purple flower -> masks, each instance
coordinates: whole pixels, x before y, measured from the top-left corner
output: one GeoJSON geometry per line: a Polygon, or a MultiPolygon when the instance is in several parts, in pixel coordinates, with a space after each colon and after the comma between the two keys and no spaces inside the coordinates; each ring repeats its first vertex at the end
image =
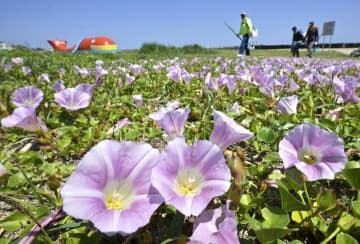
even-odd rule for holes
{"type": "Polygon", "coordinates": [[[188,107],[184,109],[182,109],[170,110],[165,108],[161,108],[158,112],[150,114],[149,117],[155,121],[160,128],[164,129],[168,136],[172,139],[178,136],[183,136],[184,126],[190,113],[190,109],[188,107]]]}
{"type": "Polygon", "coordinates": [[[207,74],[205,78],[205,86],[209,89],[213,91],[217,91],[219,89],[219,85],[216,79],[212,78],[212,76],[210,72],[208,73],[207,74]]]}
{"type": "Polygon", "coordinates": [[[26,66],[23,66],[22,69],[22,71],[25,76],[28,75],[32,72],[31,68],[26,66]]]}
{"type": "Polygon", "coordinates": [[[188,145],[183,137],[178,137],[169,142],[161,154],[157,166],[153,169],[152,180],[152,184],[160,193],[164,198],[166,203],[171,204],[186,216],[192,215],[197,216],[202,212],[213,198],[224,194],[229,189],[231,176],[230,171],[226,163],[223,155],[219,147],[209,141],[204,140],[202,141],[196,140],[192,146],[188,145]]]}
{"type": "Polygon", "coordinates": [[[22,64],[23,62],[23,58],[19,57],[16,57],[11,59],[12,63],[17,64],[22,64]]]}
{"type": "Polygon", "coordinates": [[[58,79],[60,80],[56,80],[56,81],[52,87],[53,91],[58,92],[59,92],[65,89],[65,87],[62,80],[58,79]]]}
{"type": "Polygon", "coordinates": [[[12,95],[12,103],[18,107],[28,107],[37,108],[43,99],[43,92],[39,89],[33,86],[28,86],[16,89],[12,95]]]}
{"type": "Polygon", "coordinates": [[[130,66],[129,64],[129,69],[134,76],[138,76],[146,70],[140,65],[136,64],[131,64],[130,66]]]}
{"type": "Polygon", "coordinates": [[[338,107],[338,108],[331,110],[329,110],[327,114],[324,116],[328,119],[334,122],[335,120],[336,122],[339,118],[340,114],[344,109],[343,107],[338,107]]]}
{"type": "Polygon", "coordinates": [[[287,97],[285,97],[281,98],[278,102],[277,107],[278,112],[281,114],[296,114],[297,112],[298,97],[295,95],[287,97]]]}
{"type": "Polygon", "coordinates": [[[48,83],[50,83],[50,79],[48,74],[46,73],[44,73],[40,75],[40,80],[44,81],[48,83]]]}
{"type": "Polygon", "coordinates": [[[137,106],[141,106],[143,103],[143,99],[141,95],[140,94],[138,95],[133,95],[133,98],[134,102],[137,106]]]}
{"type": "Polygon", "coordinates": [[[301,88],[300,87],[293,79],[290,79],[289,84],[288,92],[289,90],[289,92],[293,92],[301,88]]]}
{"type": "Polygon", "coordinates": [[[14,127],[21,128],[27,131],[34,132],[38,131],[47,132],[47,128],[46,126],[40,118],[36,116],[35,109],[36,108],[26,107],[18,107],[20,108],[16,108],[10,116],[6,117],[1,120],[1,125],[4,127],[14,127]]]}
{"type": "Polygon", "coordinates": [[[259,91],[265,95],[270,98],[274,98],[275,96],[274,88],[274,84],[270,83],[261,85],[260,84],[259,91]]]}
{"type": "Polygon", "coordinates": [[[107,132],[108,135],[114,134],[117,131],[123,127],[127,125],[131,124],[131,121],[127,118],[125,118],[117,122],[115,126],[111,127],[107,132]]]}
{"type": "Polygon", "coordinates": [[[232,113],[240,114],[239,106],[237,102],[235,102],[231,108],[230,107],[229,112],[234,112],[232,113]]]}
{"type": "Polygon", "coordinates": [[[149,222],[150,218],[153,213],[163,201],[162,198],[151,185],[151,180],[152,170],[158,160],[159,154],[158,150],[154,149],[148,144],[144,143],[126,142],[120,142],[109,140],[104,140],[99,143],[89,150],[81,160],[77,168],[68,179],[60,192],[63,199],[63,208],[66,213],[76,218],[89,220],[102,232],[108,235],[112,235],[118,233],[124,235],[132,233],[149,222]]]}
{"type": "Polygon", "coordinates": [[[96,66],[102,66],[104,63],[104,61],[102,60],[96,60],[95,62],[96,66]]]}
{"type": "Polygon", "coordinates": [[[243,141],[252,137],[253,133],[248,130],[235,122],[234,120],[227,116],[223,113],[219,111],[214,110],[214,127],[210,139],[210,141],[216,144],[223,150],[224,150],[229,146],[238,142],[243,141]]]}
{"type": "Polygon", "coordinates": [[[96,66],[96,71],[95,76],[96,74],[96,79],[102,79],[103,76],[108,74],[108,71],[102,68],[102,66],[96,66]]]}
{"type": "Polygon", "coordinates": [[[91,97],[93,94],[93,93],[95,86],[94,84],[80,84],[76,86],[75,89],[76,89],[83,92],[88,93],[91,97]]]}
{"type": "Polygon", "coordinates": [[[209,243],[224,244],[239,244],[238,234],[236,221],[235,216],[235,212],[229,209],[230,201],[227,201],[226,205],[216,209],[206,210],[199,215],[195,220],[193,227],[193,233],[188,244],[205,244],[209,243]]]}
{"type": "Polygon", "coordinates": [[[81,78],[85,78],[86,77],[91,73],[89,69],[87,68],[82,68],[75,66],[74,67],[75,71],[80,74],[81,78]]]}
{"type": "Polygon", "coordinates": [[[134,82],[135,78],[135,77],[128,74],[125,74],[125,80],[126,84],[130,84],[134,82]]]}
{"type": "Polygon", "coordinates": [[[60,106],[65,108],[69,111],[73,111],[88,107],[91,99],[91,94],[88,93],[80,90],[76,88],[68,88],[56,93],[55,94],[55,100],[60,106]]]}
{"type": "Polygon", "coordinates": [[[336,93],[341,96],[341,102],[347,102],[358,103],[360,100],[356,93],[356,89],[353,84],[349,83],[348,80],[340,79],[338,77],[334,77],[333,82],[336,93]]]}
{"type": "Polygon", "coordinates": [[[286,169],[294,166],[304,174],[310,182],[321,179],[334,179],[336,173],[340,172],[344,168],[347,161],[347,158],[344,151],[344,145],[341,139],[336,134],[324,130],[314,125],[305,123],[298,126],[293,129],[280,141],[279,148],[279,153],[286,169]]]}

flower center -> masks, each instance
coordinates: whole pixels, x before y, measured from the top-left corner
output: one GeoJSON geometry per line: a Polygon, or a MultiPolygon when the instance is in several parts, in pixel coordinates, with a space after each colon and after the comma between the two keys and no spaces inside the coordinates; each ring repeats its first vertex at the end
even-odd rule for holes
{"type": "Polygon", "coordinates": [[[192,196],[196,194],[201,188],[201,183],[203,182],[203,178],[198,169],[190,169],[188,170],[181,170],[177,176],[176,178],[177,186],[177,192],[182,195],[187,196],[192,196]]]}
{"type": "Polygon", "coordinates": [[[308,164],[314,164],[316,161],[316,157],[314,155],[310,155],[309,153],[309,155],[305,154],[306,155],[303,155],[302,161],[308,164]]]}
{"type": "Polygon", "coordinates": [[[298,154],[298,159],[303,162],[311,165],[317,163],[319,160],[319,156],[315,149],[309,148],[305,148],[301,150],[300,150],[298,154]]]}
{"type": "Polygon", "coordinates": [[[128,208],[132,204],[135,195],[129,183],[122,181],[109,181],[104,189],[104,203],[107,209],[116,210],[122,210],[128,208]]]}
{"type": "Polygon", "coordinates": [[[24,99],[23,104],[27,106],[31,106],[34,102],[34,100],[30,98],[28,99],[24,99]]]}

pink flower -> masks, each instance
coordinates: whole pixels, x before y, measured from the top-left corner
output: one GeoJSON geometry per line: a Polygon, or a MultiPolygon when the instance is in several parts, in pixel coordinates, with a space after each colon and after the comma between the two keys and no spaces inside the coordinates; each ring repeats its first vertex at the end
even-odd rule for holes
{"type": "Polygon", "coordinates": [[[342,140],[335,134],[324,130],[314,125],[305,123],[298,126],[293,129],[280,141],[279,148],[279,153],[285,168],[295,167],[305,175],[309,181],[314,181],[322,179],[334,179],[336,173],[341,172],[345,166],[347,161],[347,157],[344,151],[344,145],[342,140]]]}
{"type": "Polygon", "coordinates": [[[67,180],[60,193],[63,199],[63,208],[66,213],[76,218],[89,220],[102,232],[108,235],[112,235],[118,233],[125,235],[135,232],[139,228],[147,224],[153,213],[163,201],[162,198],[151,185],[152,168],[157,164],[159,154],[158,150],[154,149],[148,144],[144,143],[126,142],[120,142],[109,140],[105,140],[94,146],[81,160],[77,168],[67,180]]]}
{"type": "Polygon", "coordinates": [[[201,141],[196,140],[192,146],[188,145],[183,137],[178,137],[169,142],[161,154],[157,166],[153,169],[152,180],[153,186],[158,190],[165,200],[166,203],[172,205],[185,215],[188,216],[192,215],[197,216],[202,212],[213,198],[223,194],[229,189],[231,176],[230,171],[226,163],[222,152],[218,146],[206,140],[201,141]]]}
{"type": "Polygon", "coordinates": [[[252,137],[253,133],[248,130],[235,122],[234,120],[227,116],[223,113],[219,111],[214,110],[214,127],[210,139],[210,141],[214,143],[219,146],[223,151],[229,146],[238,142],[246,140],[252,137]]]}

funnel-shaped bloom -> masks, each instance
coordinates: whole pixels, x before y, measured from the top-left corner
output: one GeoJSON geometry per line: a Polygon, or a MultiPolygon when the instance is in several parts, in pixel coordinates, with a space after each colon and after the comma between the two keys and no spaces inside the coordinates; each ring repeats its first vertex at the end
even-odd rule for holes
{"type": "Polygon", "coordinates": [[[12,63],[17,64],[22,64],[23,62],[23,58],[19,57],[16,57],[11,59],[12,63]]]}
{"type": "Polygon", "coordinates": [[[184,126],[188,118],[190,111],[188,107],[184,109],[169,110],[168,108],[161,108],[158,112],[150,114],[149,117],[155,121],[160,128],[164,129],[171,139],[172,139],[178,136],[182,136],[184,130],[184,126]]]}
{"type": "Polygon", "coordinates": [[[76,88],[68,88],[56,93],[55,94],[55,100],[60,106],[65,108],[69,111],[73,111],[88,107],[92,96],[88,93],[76,88]]]}
{"type": "Polygon", "coordinates": [[[252,137],[253,133],[248,130],[235,122],[234,120],[227,116],[223,113],[219,111],[214,110],[214,127],[210,139],[210,141],[216,144],[223,150],[224,150],[229,146],[238,142],[243,141],[252,137]]]}
{"type": "Polygon", "coordinates": [[[125,80],[126,84],[131,84],[135,81],[135,77],[128,74],[125,74],[125,80]]]}
{"type": "Polygon", "coordinates": [[[43,99],[43,92],[39,89],[33,86],[28,86],[17,89],[12,95],[12,103],[18,107],[28,107],[37,108],[43,99]]]}
{"type": "Polygon", "coordinates": [[[109,135],[113,134],[117,131],[125,126],[131,124],[132,122],[127,118],[123,118],[125,119],[120,120],[112,127],[107,131],[108,136],[109,135]]]}
{"type": "Polygon", "coordinates": [[[226,205],[216,209],[205,210],[201,215],[197,217],[193,225],[193,233],[188,244],[205,244],[209,243],[224,244],[235,244],[240,243],[238,237],[237,227],[235,217],[235,212],[229,209],[230,201],[228,201],[226,205]]]}
{"type": "Polygon", "coordinates": [[[145,70],[141,65],[135,64],[131,64],[130,66],[129,64],[129,69],[134,76],[138,76],[142,73],[146,71],[145,70]]]}
{"type": "Polygon", "coordinates": [[[187,216],[193,215],[198,216],[206,207],[212,199],[225,193],[228,189],[230,185],[231,174],[223,155],[219,147],[209,141],[195,141],[192,147],[188,145],[183,137],[178,137],[169,142],[161,154],[158,165],[153,169],[152,181],[153,185],[165,199],[166,203],[170,204],[177,208],[180,212],[187,216]]]}
{"type": "Polygon", "coordinates": [[[277,105],[277,109],[280,114],[296,114],[297,112],[298,97],[295,95],[287,97],[285,97],[281,98],[278,103],[277,105]]]}
{"type": "Polygon", "coordinates": [[[75,87],[75,88],[80,91],[87,93],[91,96],[92,96],[95,86],[95,84],[80,84],[75,87]]]}
{"type": "Polygon", "coordinates": [[[240,114],[239,106],[237,102],[235,102],[229,110],[229,112],[234,112],[232,113],[240,114]]]}
{"type": "Polygon", "coordinates": [[[28,75],[32,72],[31,68],[26,66],[23,66],[22,69],[22,71],[25,76],[28,75]]]}
{"type": "Polygon", "coordinates": [[[346,80],[344,79],[339,79],[338,77],[334,77],[333,81],[334,85],[335,92],[340,96],[341,96],[340,102],[347,102],[356,103],[360,102],[360,98],[357,95],[355,86],[346,80]]]}
{"type": "Polygon", "coordinates": [[[135,105],[140,106],[143,104],[143,99],[141,94],[136,94],[138,95],[133,95],[132,97],[134,101],[135,105]]]}
{"type": "Polygon", "coordinates": [[[280,141],[279,148],[279,153],[286,169],[294,166],[304,174],[310,182],[321,179],[334,179],[336,173],[342,171],[345,166],[347,159],[344,149],[344,145],[341,139],[335,134],[324,130],[312,124],[301,124],[293,129],[280,141]]]}
{"type": "Polygon", "coordinates": [[[48,74],[46,73],[42,73],[39,78],[41,81],[46,81],[44,82],[50,83],[50,79],[48,74]]]}
{"type": "Polygon", "coordinates": [[[219,88],[218,80],[213,78],[211,73],[210,72],[208,73],[207,74],[205,78],[205,86],[209,89],[213,91],[217,91],[219,88]]]}
{"type": "Polygon", "coordinates": [[[62,80],[59,79],[58,81],[57,79],[52,87],[52,90],[56,92],[59,92],[65,89],[65,85],[64,85],[62,80]]]}
{"type": "Polygon", "coordinates": [[[139,228],[145,225],[149,222],[150,218],[153,213],[163,201],[162,197],[159,195],[151,185],[151,178],[152,170],[158,160],[159,154],[158,150],[154,149],[148,144],[144,143],[126,142],[120,142],[109,140],[104,140],[93,147],[82,159],[77,168],[68,179],[61,191],[61,195],[63,199],[63,208],[66,213],[76,218],[85,219],[89,220],[102,232],[109,235],[119,233],[123,235],[135,232],[139,228]]]}
{"type": "Polygon", "coordinates": [[[40,118],[36,116],[35,109],[30,107],[20,107],[15,109],[11,115],[1,120],[1,125],[4,127],[14,127],[21,128],[27,131],[34,132],[38,131],[47,132],[47,128],[46,126],[40,118]]]}

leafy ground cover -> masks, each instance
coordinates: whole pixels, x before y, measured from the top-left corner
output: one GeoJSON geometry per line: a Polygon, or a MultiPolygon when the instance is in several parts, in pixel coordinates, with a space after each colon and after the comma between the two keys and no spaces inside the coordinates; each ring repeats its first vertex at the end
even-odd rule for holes
{"type": "Polygon", "coordinates": [[[150,44],[139,51],[128,51],[114,55],[66,54],[17,50],[1,54],[0,73],[0,208],[0,242],[73,243],[223,243],[356,243],[360,236],[360,167],[359,163],[360,133],[359,108],[360,62],[335,53],[317,53],[313,59],[288,59],[289,51],[253,51],[254,57],[237,58],[234,50],[204,50],[197,45],[184,47],[172,54],[173,48],[150,44]],[[165,56],[154,54],[160,47],[165,56]]]}

